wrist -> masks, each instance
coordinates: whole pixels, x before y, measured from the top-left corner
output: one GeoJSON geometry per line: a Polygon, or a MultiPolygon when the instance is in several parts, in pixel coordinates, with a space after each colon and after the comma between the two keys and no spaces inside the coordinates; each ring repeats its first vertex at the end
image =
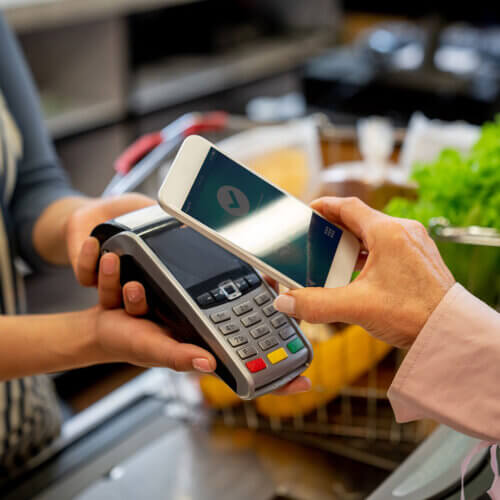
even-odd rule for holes
{"type": "Polygon", "coordinates": [[[82,342],[80,355],[81,359],[85,359],[88,365],[116,362],[118,360],[113,358],[107,350],[103,347],[100,336],[100,324],[102,312],[103,312],[100,306],[95,306],[82,312],[82,332],[84,340],[82,342]]]}
{"type": "Polygon", "coordinates": [[[103,350],[99,340],[98,329],[99,311],[99,307],[96,306],[89,309],[72,313],[69,313],[69,327],[72,331],[72,338],[70,354],[72,361],[69,363],[75,367],[81,367],[95,365],[113,361],[103,350]]]}

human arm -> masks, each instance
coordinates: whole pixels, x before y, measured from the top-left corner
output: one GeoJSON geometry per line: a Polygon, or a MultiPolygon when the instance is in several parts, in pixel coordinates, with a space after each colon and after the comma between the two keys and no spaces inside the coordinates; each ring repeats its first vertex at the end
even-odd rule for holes
{"type": "Polygon", "coordinates": [[[102,363],[127,362],[142,366],[161,366],[180,371],[196,370],[205,372],[214,371],[216,363],[212,355],[200,347],[189,344],[179,343],[170,337],[167,330],[145,319],[135,318],[129,315],[123,310],[104,310],[99,306],[87,310],[53,315],[0,316],[0,380],[20,377],[28,375],[65,370],[102,363]]]}
{"type": "Polygon", "coordinates": [[[497,385],[500,355],[500,315],[477,299],[457,284],[442,260],[436,247],[423,226],[415,222],[389,217],[368,207],[357,199],[323,198],[312,205],[328,219],[349,229],[363,242],[365,252],[360,275],[348,286],[335,289],[312,288],[291,291],[277,299],[275,306],[282,311],[311,322],[330,322],[339,321],[360,324],[376,337],[391,344],[410,350],[398,372],[389,393],[398,421],[406,421],[421,418],[433,418],[466,433],[489,440],[500,440],[500,399],[497,385]]]}
{"type": "MultiPolygon", "coordinates": [[[[18,250],[23,258],[35,269],[44,266],[47,261],[51,262],[52,252],[48,255],[40,255],[33,237],[35,223],[49,206],[64,199],[67,211],[68,203],[72,205],[81,203],[81,195],[71,188],[66,175],[60,166],[44,124],[35,88],[30,74],[15,39],[0,14],[0,90],[4,97],[6,105],[12,117],[12,123],[8,125],[11,142],[19,142],[19,154],[16,163],[6,162],[4,176],[6,188],[3,194],[14,223],[13,228],[18,250]]],[[[47,236],[46,241],[57,240],[52,235],[60,235],[64,222],[61,217],[52,226],[44,225],[44,232],[47,236]]],[[[48,245],[56,256],[65,245],[48,245]]]]}
{"type": "Polygon", "coordinates": [[[422,418],[431,418],[472,436],[492,442],[500,442],[500,394],[498,382],[500,375],[500,314],[472,295],[459,284],[454,284],[431,315],[407,354],[389,390],[388,394],[398,422],[406,422],[422,418]]]}

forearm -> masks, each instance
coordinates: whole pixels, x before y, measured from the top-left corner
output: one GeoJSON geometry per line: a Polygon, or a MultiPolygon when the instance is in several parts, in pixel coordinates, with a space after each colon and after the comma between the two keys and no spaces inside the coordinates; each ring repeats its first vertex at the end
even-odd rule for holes
{"type": "Polygon", "coordinates": [[[470,435],[492,441],[500,441],[500,392],[498,387],[500,351],[500,315],[473,296],[457,284],[447,294],[418,336],[398,372],[388,394],[399,422],[423,418],[431,418],[470,435]]]}
{"type": "Polygon", "coordinates": [[[54,372],[106,362],[96,340],[93,309],[71,313],[48,315],[0,316],[0,381],[40,373],[54,372]]]}
{"type": "Polygon", "coordinates": [[[35,249],[42,258],[49,263],[56,265],[69,265],[69,259],[66,242],[66,233],[68,221],[72,214],[90,201],[86,197],[74,197],[68,197],[55,201],[45,209],[35,223],[32,236],[35,249]]]}

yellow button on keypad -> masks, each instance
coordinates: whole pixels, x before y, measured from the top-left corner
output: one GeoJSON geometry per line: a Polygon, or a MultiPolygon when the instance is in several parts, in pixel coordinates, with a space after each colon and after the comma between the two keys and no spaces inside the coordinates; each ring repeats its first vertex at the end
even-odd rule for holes
{"type": "Polygon", "coordinates": [[[276,350],[267,355],[268,358],[271,363],[274,364],[278,363],[283,360],[287,358],[288,356],[284,348],[280,348],[276,350]]]}

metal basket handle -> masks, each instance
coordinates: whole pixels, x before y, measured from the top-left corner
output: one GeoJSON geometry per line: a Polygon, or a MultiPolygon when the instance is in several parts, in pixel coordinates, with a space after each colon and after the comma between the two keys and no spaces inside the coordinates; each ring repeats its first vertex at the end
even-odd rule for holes
{"type": "Polygon", "coordinates": [[[496,229],[476,226],[462,227],[453,227],[446,218],[442,217],[430,219],[429,226],[429,230],[432,237],[437,240],[465,244],[487,246],[496,247],[500,247],[500,234],[496,229]]]}

